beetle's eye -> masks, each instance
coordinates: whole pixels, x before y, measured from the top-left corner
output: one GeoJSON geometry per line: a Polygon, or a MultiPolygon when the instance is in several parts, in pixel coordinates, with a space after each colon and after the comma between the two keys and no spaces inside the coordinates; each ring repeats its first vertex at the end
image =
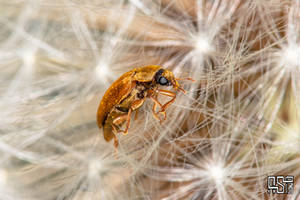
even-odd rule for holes
{"type": "Polygon", "coordinates": [[[159,84],[162,85],[167,85],[168,84],[168,80],[164,77],[162,75],[159,79],[159,84]]]}

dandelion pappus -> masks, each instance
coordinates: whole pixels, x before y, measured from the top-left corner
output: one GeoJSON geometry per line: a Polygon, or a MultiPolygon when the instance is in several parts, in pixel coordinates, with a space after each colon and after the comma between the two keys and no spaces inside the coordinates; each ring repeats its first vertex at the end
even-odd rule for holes
{"type": "MultiPolygon", "coordinates": [[[[111,85],[105,93],[99,105],[97,115],[97,123],[99,128],[103,128],[104,139],[109,142],[113,137],[115,147],[118,147],[118,140],[116,136],[117,133],[122,132],[125,136],[128,132],[132,112],[139,109],[143,104],[147,98],[150,98],[154,103],[152,110],[154,117],[161,122],[166,119],[166,114],[165,110],[176,100],[176,93],[166,90],[158,89],[158,86],[172,86],[175,90],[179,90],[185,93],[185,90],[181,88],[177,80],[184,80],[182,79],[177,79],[171,71],[165,69],[160,66],[152,65],[133,69],[125,73],[111,85]],[[173,98],[170,100],[163,105],[157,100],[158,93],[173,98]],[[158,114],[162,114],[164,118],[162,121],[159,117],[158,114]],[[125,130],[119,130],[126,123],[125,130]],[[160,107],[160,111],[156,112],[157,105],[160,107]]],[[[186,78],[186,80],[193,80],[190,78],[186,78]]]]}

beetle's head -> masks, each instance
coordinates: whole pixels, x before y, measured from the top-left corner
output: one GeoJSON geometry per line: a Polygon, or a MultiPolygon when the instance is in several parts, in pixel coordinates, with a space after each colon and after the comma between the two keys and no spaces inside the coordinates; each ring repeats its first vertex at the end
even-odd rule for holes
{"type": "Polygon", "coordinates": [[[172,87],[176,90],[179,90],[185,93],[185,90],[181,88],[180,84],[179,84],[174,75],[171,71],[163,69],[159,69],[156,73],[154,79],[155,77],[155,82],[160,85],[165,86],[174,86],[172,87]]]}

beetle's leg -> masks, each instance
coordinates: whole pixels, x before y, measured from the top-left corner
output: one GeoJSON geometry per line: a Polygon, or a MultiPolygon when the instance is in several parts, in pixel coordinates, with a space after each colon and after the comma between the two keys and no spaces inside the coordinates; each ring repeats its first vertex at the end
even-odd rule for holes
{"type": "Polygon", "coordinates": [[[114,144],[115,148],[117,148],[119,143],[118,140],[117,136],[116,135],[117,131],[118,132],[116,127],[114,127],[116,126],[112,124],[113,131],[114,137],[114,144]]]}
{"type": "Polygon", "coordinates": [[[119,116],[113,120],[113,124],[116,125],[120,125],[121,124],[125,121],[126,121],[128,113],[120,116],[119,116]]]}
{"type": "Polygon", "coordinates": [[[134,120],[137,120],[138,116],[138,111],[137,109],[135,115],[134,120]]]}
{"type": "Polygon", "coordinates": [[[130,124],[131,118],[132,108],[130,108],[127,115],[126,120],[127,121],[125,130],[120,132],[123,132],[123,135],[125,135],[129,132],[128,131],[130,124]]]}
{"type": "Polygon", "coordinates": [[[129,109],[128,113],[123,115],[119,116],[113,120],[113,124],[118,126],[122,124],[123,122],[127,121],[126,125],[126,129],[123,131],[124,130],[119,130],[116,132],[123,132],[124,135],[128,134],[127,133],[127,129],[128,131],[127,127],[129,126],[131,113],[132,113],[132,109],[129,109]],[[129,118],[129,122],[128,120],[129,118]]]}
{"type": "Polygon", "coordinates": [[[154,103],[155,107],[155,109],[158,104],[161,108],[162,106],[162,104],[158,101],[156,97],[151,96],[150,98],[155,104],[154,103]]]}
{"type": "Polygon", "coordinates": [[[138,108],[144,103],[145,99],[140,99],[135,101],[134,101],[131,105],[130,109],[129,109],[127,114],[122,115],[114,119],[113,122],[115,125],[119,125],[125,121],[127,121],[125,130],[124,131],[122,130],[118,132],[123,132],[124,136],[125,135],[129,132],[128,131],[130,124],[132,111],[136,110],[138,108]]]}
{"type": "Polygon", "coordinates": [[[130,126],[131,116],[132,111],[137,109],[137,108],[141,107],[145,100],[145,97],[144,99],[140,99],[133,102],[128,112],[127,119],[126,127],[124,131],[122,131],[125,136],[128,132],[129,126],[130,126]]]}
{"type": "Polygon", "coordinates": [[[175,101],[176,97],[176,93],[166,90],[163,90],[159,89],[158,92],[163,95],[168,96],[173,98],[162,106],[162,110],[160,111],[163,111],[168,107],[175,101]]]}
{"type": "Polygon", "coordinates": [[[114,144],[115,148],[117,148],[119,144],[117,136],[115,134],[114,139],[114,144]]]}
{"type": "Polygon", "coordinates": [[[114,144],[115,148],[117,148],[119,144],[118,139],[116,135],[118,132],[122,132],[124,131],[120,131],[118,127],[116,126],[118,126],[124,122],[124,120],[125,122],[127,118],[127,114],[119,116],[113,120],[112,129],[113,127],[114,140],[114,144]]]}
{"type": "MultiPolygon", "coordinates": [[[[156,108],[158,104],[155,102],[152,108],[152,113],[155,118],[160,121],[161,124],[163,120],[159,118],[158,114],[156,112],[156,108]]],[[[164,118],[165,120],[165,115],[164,118]]]]}
{"type": "MultiPolygon", "coordinates": [[[[162,110],[162,106],[161,103],[155,98],[157,97],[151,96],[150,95],[150,99],[154,102],[152,109],[153,116],[158,120],[159,120],[161,124],[162,121],[164,120],[162,120],[158,117],[157,113],[158,113],[160,112],[156,112],[156,108],[158,104],[162,110]]],[[[165,113],[161,113],[164,115],[164,119],[166,118],[165,113]]]]}
{"type": "Polygon", "coordinates": [[[166,96],[173,97],[173,98],[162,106],[160,111],[157,113],[162,113],[165,117],[164,119],[166,119],[166,117],[165,111],[167,107],[168,107],[175,101],[176,97],[176,93],[166,90],[163,90],[159,89],[158,92],[159,93],[166,96]]]}
{"type": "Polygon", "coordinates": [[[154,103],[152,109],[153,116],[158,120],[161,121],[156,112],[156,109],[157,105],[161,104],[157,101],[157,100],[152,97],[150,97],[151,99],[154,103]]]}

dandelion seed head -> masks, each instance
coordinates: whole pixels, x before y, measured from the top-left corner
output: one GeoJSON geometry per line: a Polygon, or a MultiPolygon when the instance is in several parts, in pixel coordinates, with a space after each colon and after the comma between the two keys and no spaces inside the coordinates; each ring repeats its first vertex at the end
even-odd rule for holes
{"type": "Polygon", "coordinates": [[[94,160],[96,159],[92,160],[89,163],[88,170],[89,170],[88,174],[90,178],[91,176],[91,178],[96,176],[99,175],[99,171],[103,168],[103,165],[101,161],[99,160],[94,160]]]}
{"type": "Polygon", "coordinates": [[[282,135],[281,142],[281,146],[285,148],[287,151],[292,152],[298,152],[300,150],[299,145],[300,147],[300,137],[297,131],[292,130],[288,130],[284,136],[284,138],[282,135]]]}
{"type": "MultiPolygon", "coordinates": [[[[0,117],[1,147],[4,155],[14,155],[1,160],[6,167],[8,158],[12,167],[8,170],[0,167],[0,199],[265,199],[265,174],[282,174],[282,168],[296,177],[299,173],[299,138],[299,113],[290,116],[284,102],[291,105],[293,113],[298,107],[299,73],[292,73],[300,68],[300,53],[298,17],[299,3],[269,3],[265,1],[197,1],[190,3],[183,1],[168,1],[150,2],[132,0],[128,1],[84,1],[68,4],[65,10],[66,4],[58,1],[36,6],[32,7],[33,2],[21,4],[17,1],[8,6],[1,15],[0,45],[7,52],[1,56],[2,75],[0,79],[2,95],[0,102],[0,117]],[[130,69],[144,64],[161,64],[172,69],[176,77],[191,77],[198,82],[182,82],[183,87],[188,91],[187,95],[180,95],[167,110],[167,120],[161,124],[151,115],[153,102],[146,105],[138,117],[132,116],[129,133],[139,132],[138,137],[122,137],[120,147],[116,156],[111,142],[107,143],[99,133],[95,119],[100,96],[116,77],[130,69]],[[295,95],[295,105],[287,100],[289,87],[295,95]],[[289,161],[279,165],[274,165],[273,158],[279,161],[289,161]],[[270,69],[275,62],[279,69],[270,69]],[[30,79],[36,70],[36,79],[30,79]],[[144,141],[141,145],[135,146],[140,141],[144,141]],[[16,179],[19,184],[11,184],[16,179]]],[[[158,95],[160,103],[168,102],[169,97],[158,95]]]]}
{"type": "Polygon", "coordinates": [[[224,181],[225,176],[226,178],[226,173],[224,168],[223,167],[220,163],[211,163],[207,165],[207,169],[209,173],[210,178],[217,184],[215,185],[221,185],[224,181]]]}
{"type": "Polygon", "coordinates": [[[283,65],[292,70],[293,69],[297,67],[300,67],[300,58],[299,60],[300,54],[300,46],[298,45],[293,44],[293,45],[286,46],[283,51],[281,58],[281,61],[283,65]]]}
{"type": "Polygon", "coordinates": [[[96,66],[95,71],[96,78],[100,81],[105,82],[106,82],[108,76],[109,77],[110,77],[112,72],[111,71],[109,66],[106,62],[102,62],[102,61],[96,66]]]}
{"type": "Polygon", "coordinates": [[[212,51],[213,51],[214,48],[212,44],[211,45],[211,41],[208,36],[204,34],[202,34],[198,35],[198,36],[194,38],[195,52],[201,54],[207,54],[212,51]]]}
{"type": "Polygon", "coordinates": [[[32,68],[36,60],[36,50],[32,48],[23,48],[20,52],[19,54],[23,62],[27,69],[32,68]]]}

